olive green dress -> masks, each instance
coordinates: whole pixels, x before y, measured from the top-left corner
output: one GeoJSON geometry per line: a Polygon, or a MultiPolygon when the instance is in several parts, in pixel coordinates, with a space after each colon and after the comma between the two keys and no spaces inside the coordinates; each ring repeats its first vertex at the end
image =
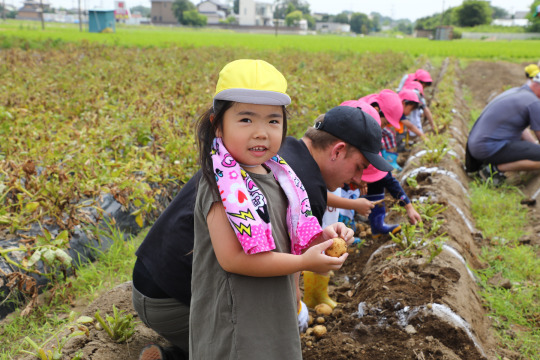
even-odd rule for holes
{"type": "MultiPolygon", "coordinates": [[[[293,275],[272,277],[252,277],[228,273],[221,268],[214,253],[206,221],[206,217],[213,203],[220,200],[210,188],[206,180],[202,177],[199,187],[195,208],[195,235],[193,261],[191,311],[190,316],[190,359],[201,360],[223,360],[227,359],[268,360],[289,360],[302,359],[300,340],[297,319],[296,289],[293,275]]],[[[264,175],[249,173],[266,198],[276,247],[275,251],[290,253],[291,246],[286,224],[287,199],[280,186],[271,173],[264,175]]]]}

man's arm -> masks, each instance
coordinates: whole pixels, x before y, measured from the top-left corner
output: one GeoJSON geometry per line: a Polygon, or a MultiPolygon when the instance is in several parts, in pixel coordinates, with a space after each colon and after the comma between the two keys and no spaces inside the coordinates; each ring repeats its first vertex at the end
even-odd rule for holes
{"type": "Polygon", "coordinates": [[[336,208],[353,210],[359,213],[364,216],[368,216],[374,206],[372,202],[364,198],[350,199],[344,198],[336,195],[328,191],[328,206],[336,208]]]}
{"type": "Polygon", "coordinates": [[[413,124],[408,120],[401,120],[406,129],[410,130],[412,132],[423,139],[425,139],[425,134],[413,124]]]}
{"type": "MultiPolygon", "coordinates": [[[[522,133],[521,137],[522,139],[523,140],[534,143],[536,143],[536,139],[533,136],[529,128],[526,128],[522,133]]],[[[538,137],[538,132],[539,131],[535,132],[537,137],[538,137]]]]}

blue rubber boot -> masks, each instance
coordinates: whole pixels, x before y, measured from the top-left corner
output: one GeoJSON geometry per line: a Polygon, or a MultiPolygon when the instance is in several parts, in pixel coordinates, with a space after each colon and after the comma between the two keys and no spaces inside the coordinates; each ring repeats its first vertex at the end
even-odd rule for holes
{"type": "MultiPolygon", "coordinates": [[[[372,236],[376,237],[390,233],[394,234],[401,230],[401,225],[397,224],[387,224],[384,222],[386,214],[386,209],[383,201],[382,203],[376,205],[371,211],[370,215],[368,217],[371,226],[372,236]]],[[[367,195],[365,198],[372,202],[384,199],[384,194],[378,194],[376,195],[367,195]]]]}
{"type": "Polygon", "coordinates": [[[399,166],[397,162],[398,154],[393,152],[388,151],[383,149],[382,151],[381,149],[381,154],[385,160],[393,166],[393,168],[397,170],[397,172],[400,172],[402,170],[401,166],[399,166]]]}

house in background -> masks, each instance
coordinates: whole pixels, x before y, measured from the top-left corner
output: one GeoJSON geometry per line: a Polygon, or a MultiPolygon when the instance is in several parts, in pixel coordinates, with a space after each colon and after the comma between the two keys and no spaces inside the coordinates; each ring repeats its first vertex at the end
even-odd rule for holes
{"type": "Polygon", "coordinates": [[[350,33],[350,25],[348,24],[332,22],[317,22],[316,25],[316,29],[317,33],[321,33],[324,34],[329,33],[333,34],[350,33]]]}
{"type": "Polygon", "coordinates": [[[522,26],[524,27],[529,25],[529,20],[527,19],[528,11],[516,11],[514,14],[502,19],[494,19],[491,25],[510,26],[522,26]]]}
{"type": "Polygon", "coordinates": [[[313,14],[312,12],[312,17],[318,22],[323,22],[324,20],[329,18],[329,14],[327,13],[314,12],[313,14]]]}
{"type": "Polygon", "coordinates": [[[201,14],[207,17],[207,24],[210,25],[215,24],[219,24],[220,20],[225,20],[228,16],[230,12],[230,7],[217,1],[207,0],[208,1],[203,1],[197,5],[197,11],[201,14]]]}
{"type": "Polygon", "coordinates": [[[273,3],[269,2],[260,1],[252,0],[239,0],[239,12],[238,17],[240,26],[274,26],[273,21],[273,17],[274,7],[273,3]]]}
{"type": "Polygon", "coordinates": [[[43,10],[41,9],[41,5],[39,1],[29,0],[25,0],[22,8],[18,10],[18,15],[17,13],[16,19],[21,20],[41,20],[41,13],[49,11],[50,7],[49,3],[45,1],[42,2],[43,10]]]}
{"type": "MultiPolygon", "coordinates": [[[[257,0],[239,0],[239,14],[234,16],[238,18],[238,26],[251,26],[274,27],[273,19],[274,5],[270,0],[263,1],[257,0]]],[[[232,10],[229,5],[224,4],[217,0],[202,0],[196,7],[199,13],[206,16],[208,25],[218,25],[220,20],[225,20],[231,14],[232,10]]],[[[174,0],[151,0],[151,22],[154,24],[169,24],[178,25],[178,22],[173,12],[172,7],[174,0]]]]}
{"type": "Polygon", "coordinates": [[[151,22],[154,24],[178,24],[178,21],[174,15],[172,8],[173,0],[151,0],[151,22]]]}

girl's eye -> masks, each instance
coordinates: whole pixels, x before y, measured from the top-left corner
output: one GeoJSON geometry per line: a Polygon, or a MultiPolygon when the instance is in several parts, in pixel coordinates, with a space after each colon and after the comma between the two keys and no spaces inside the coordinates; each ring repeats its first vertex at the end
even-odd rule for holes
{"type": "Polygon", "coordinates": [[[244,118],[239,121],[243,122],[251,122],[251,120],[247,118],[244,118]]]}
{"type": "Polygon", "coordinates": [[[273,124],[280,124],[280,121],[278,120],[271,120],[270,123],[273,124]]]}

